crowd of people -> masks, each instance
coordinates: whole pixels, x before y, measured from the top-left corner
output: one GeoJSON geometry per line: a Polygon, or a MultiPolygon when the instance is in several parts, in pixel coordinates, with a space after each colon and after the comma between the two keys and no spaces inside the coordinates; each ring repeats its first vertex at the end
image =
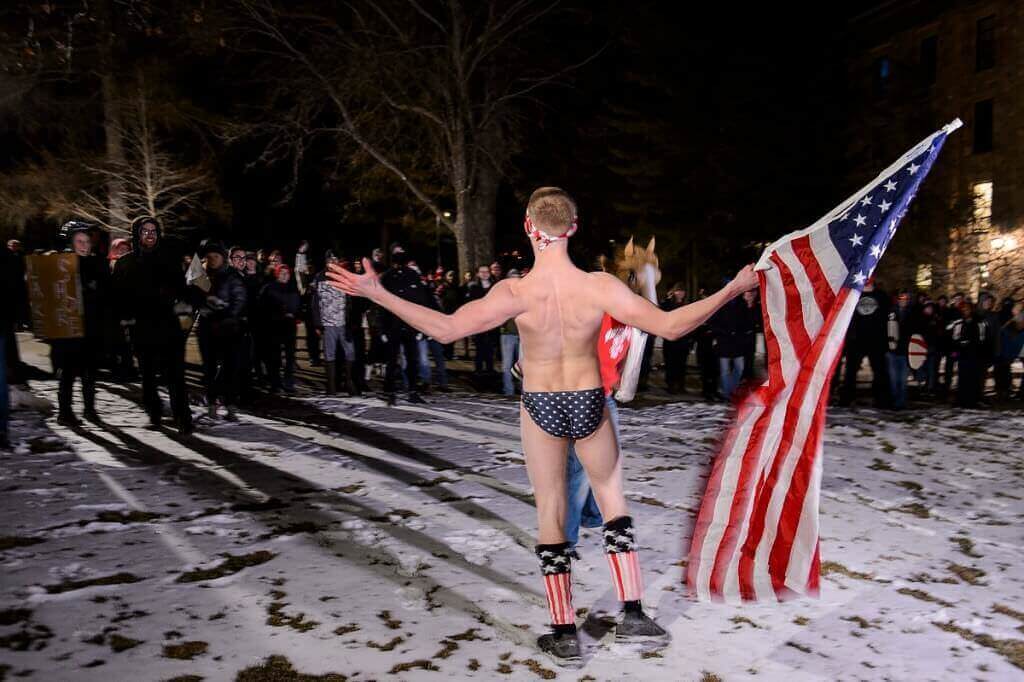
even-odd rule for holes
{"type": "MultiPolygon", "coordinates": [[[[96,421],[95,382],[98,369],[108,368],[115,380],[141,379],[143,405],[153,425],[161,422],[163,410],[156,386],[166,384],[175,425],[185,434],[193,429],[185,381],[185,344],[194,330],[201,358],[208,416],[216,420],[222,405],[227,420],[236,420],[236,407],[251,403],[258,389],[294,394],[300,325],[310,366],[323,368],[323,392],[358,395],[368,390],[370,378],[382,375],[385,398],[392,406],[403,391],[411,403],[422,403],[425,392],[449,392],[448,362],[458,358],[472,361],[478,386],[494,382],[506,396],[518,393],[513,371],[520,351],[518,330],[513,320],[458,344],[444,345],[412,329],[397,317],[363,299],[349,297],[330,284],[325,275],[329,263],[361,273],[364,259],[349,259],[329,249],[319,260],[302,241],[289,264],[281,250],[251,250],[206,239],[193,258],[166,246],[159,221],[144,216],[133,223],[131,237],[102,243],[94,226],[72,222],[61,228],[67,250],[77,254],[82,288],[84,337],[51,341],[53,367],[58,377],[58,420],[65,425],[78,423],[71,406],[74,381],[81,383],[84,419],[96,421]]],[[[998,399],[1024,400],[1024,380],[1015,389],[1012,370],[1024,347],[1024,317],[1021,304],[982,292],[976,303],[962,293],[934,298],[901,290],[892,298],[872,283],[866,286],[849,328],[844,353],[833,380],[834,399],[843,406],[855,402],[858,372],[866,358],[872,373],[872,396],[875,407],[900,410],[907,406],[908,379],[914,377],[919,399],[950,400],[962,407],[986,405],[985,382],[992,375],[998,399]]],[[[665,388],[671,394],[686,393],[691,350],[703,399],[728,401],[744,381],[761,378],[758,347],[763,337],[761,306],[756,289],[730,302],[689,336],[660,342],[665,388]]],[[[387,252],[376,248],[365,262],[380,274],[383,286],[400,297],[448,313],[487,294],[499,280],[524,276],[530,268],[516,251],[471,273],[422,268],[397,242],[387,252]]],[[[13,239],[4,255],[4,275],[8,290],[18,292],[3,307],[3,351],[17,380],[17,343],[12,330],[29,319],[20,244],[13,239]]],[[[659,305],[671,311],[688,303],[686,287],[676,283],[659,305]]],[[[655,343],[647,344],[638,390],[646,391],[655,361],[655,343]]]]}

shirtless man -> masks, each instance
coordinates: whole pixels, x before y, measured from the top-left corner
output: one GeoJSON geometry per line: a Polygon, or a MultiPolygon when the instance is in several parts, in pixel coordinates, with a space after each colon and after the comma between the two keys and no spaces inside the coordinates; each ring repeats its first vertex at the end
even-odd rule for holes
{"type": "Polygon", "coordinates": [[[524,224],[535,255],[535,266],[525,278],[498,281],[484,298],[466,304],[450,315],[403,300],[385,290],[370,266],[362,276],[333,266],[327,277],[345,293],[368,298],[442,344],[495,328],[514,317],[520,333],[524,384],[520,413],[522,442],[529,478],[534,489],[539,523],[539,543],[536,548],[546,588],[553,632],[539,637],[538,646],[558,660],[569,663],[581,659],[571,595],[571,564],[563,526],[567,504],[566,467],[567,445],[573,439],[605,522],[603,537],[612,577],[624,614],[615,634],[621,639],[667,639],[667,633],[641,610],[642,587],[633,522],[624,497],[618,445],[606,410],[597,352],[597,339],[604,314],[656,336],[675,340],[699,326],[729,300],[758,284],[751,265],[746,267],[726,287],[706,298],[668,313],[635,293],[612,274],[580,271],[569,259],[567,239],[577,230],[577,208],[571,197],[561,189],[546,186],[535,191],[529,201],[524,224]]]}

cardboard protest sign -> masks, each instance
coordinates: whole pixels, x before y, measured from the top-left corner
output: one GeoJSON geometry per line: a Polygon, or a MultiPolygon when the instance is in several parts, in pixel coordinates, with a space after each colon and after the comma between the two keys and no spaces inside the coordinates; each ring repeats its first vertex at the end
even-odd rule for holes
{"type": "Polygon", "coordinates": [[[78,256],[72,253],[34,255],[26,257],[26,278],[34,333],[41,338],[52,339],[79,338],[84,336],[83,305],[78,265],[78,256]]]}

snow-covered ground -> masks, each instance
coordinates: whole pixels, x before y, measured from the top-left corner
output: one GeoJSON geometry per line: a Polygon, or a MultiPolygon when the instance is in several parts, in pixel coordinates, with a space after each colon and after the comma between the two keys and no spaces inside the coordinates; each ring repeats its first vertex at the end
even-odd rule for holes
{"type": "MultiPolygon", "coordinates": [[[[585,623],[586,665],[579,671],[560,670],[533,648],[547,615],[532,544],[535,522],[518,437],[516,404],[498,397],[463,394],[389,409],[376,399],[283,399],[243,415],[241,424],[202,423],[194,438],[146,429],[137,386],[102,385],[98,404],[106,425],[66,429],[31,413],[15,412],[11,430],[18,449],[0,456],[0,680],[23,676],[39,680],[284,680],[335,673],[331,680],[554,679],[579,680],[1003,680],[1024,678],[1024,414],[936,410],[893,416],[866,410],[832,410],[827,433],[822,528],[822,598],[777,605],[735,607],[688,602],[681,581],[684,550],[713,445],[727,420],[724,408],[691,402],[622,410],[626,470],[647,584],[647,605],[675,639],[669,648],[655,653],[620,647],[610,641],[606,614],[615,604],[597,533],[585,531],[575,572],[577,606],[585,623]]],[[[55,400],[54,382],[37,381],[33,390],[55,400]]]]}

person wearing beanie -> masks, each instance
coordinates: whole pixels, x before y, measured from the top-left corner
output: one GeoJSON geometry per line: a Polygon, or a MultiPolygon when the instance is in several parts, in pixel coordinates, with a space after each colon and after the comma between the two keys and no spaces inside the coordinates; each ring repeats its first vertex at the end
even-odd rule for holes
{"type": "Polygon", "coordinates": [[[247,292],[242,276],[236,268],[228,264],[228,253],[220,242],[207,240],[201,245],[199,255],[205,258],[205,269],[210,282],[210,290],[204,293],[197,287],[192,287],[192,293],[199,311],[199,321],[197,335],[202,362],[208,414],[211,420],[217,419],[217,400],[222,400],[226,408],[228,421],[237,421],[235,409],[238,404],[241,362],[244,357],[242,346],[244,321],[247,302],[247,292]]]}
{"type": "Polygon", "coordinates": [[[122,324],[130,329],[130,336],[137,356],[142,377],[143,404],[153,427],[161,426],[163,408],[158,392],[158,375],[168,388],[173,416],[179,432],[186,436],[192,432],[193,424],[185,381],[185,350],[186,334],[179,321],[174,305],[188,297],[180,259],[162,244],[162,231],[159,221],[151,216],[142,216],[132,223],[132,252],[117,260],[113,272],[112,281],[116,299],[120,305],[118,314],[122,324]]]}
{"type": "Polygon", "coordinates": [[[54,339],[51,343],[52,357],[58,380],[58,423],[69,427],[79,423],[72,410],[72,395],[75,378],[80,378],[84,408],[83,415],[87,421],[99,422],[100,418],[95,407],[95,384],[98,359],[102,353],[109,292],[110,271],[103,259],[93,254],[88,224],[71,221],[62,227],[62,235],[67,241],[71,252],[77,255],[79,283],[83,304],[84,336],[77,338],[54,339]]]}

